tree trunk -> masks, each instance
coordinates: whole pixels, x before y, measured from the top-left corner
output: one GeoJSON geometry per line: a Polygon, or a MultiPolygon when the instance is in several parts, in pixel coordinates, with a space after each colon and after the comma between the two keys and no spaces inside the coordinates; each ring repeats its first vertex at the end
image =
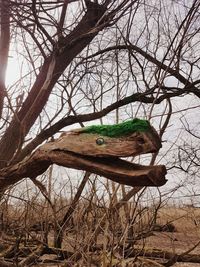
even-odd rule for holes
{"type": "Polygon", "coordinates": [[[95,28],[97,21],[101,18],[105,11],[105,7],[91,2],[86,13],[78,24],[70,34],[64,38],[62,38],[62,44],[58,41],[53,49],[51,55],[46,58],[33,86],[31,90],[18,113],[14,117],[10,125],[6,131],[0,142],[0,168],[2,168],[9,164],[17,149],[19,154],[25,137],[36,120],[47,102],[50,94],[57,81],[67,67],[72,61],[92,40],[99,32],[100,28],[95,28]]]}

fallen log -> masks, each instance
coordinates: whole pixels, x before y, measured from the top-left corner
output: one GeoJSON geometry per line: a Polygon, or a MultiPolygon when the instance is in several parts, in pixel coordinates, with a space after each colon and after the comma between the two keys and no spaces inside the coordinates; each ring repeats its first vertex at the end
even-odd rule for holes
{"type": "Polygon", "coordinates": [[[42,245],[40,245],[37,249],[32,252],[29,256],[22,260],[20,262],[18,265],[20,267],[30,266],[30,265],[38,260],[40,256],[42,256],[44,253],[44,246],[42,245]]]}
{"type": "MultiPolygon", "coordinates": [[[[178,254],[168,251],[158,249],[154,248],[142,248],[136,247],[138,248],[133,248],[125,251],[124,258],[128,260],[128,259],[137,258],[147,260],[152,260],[156,263],[157,261],[162,262],[162,265],[167,267],[172,265],[177,262],[200,263],[200,255],[191,253],[187,254],[186,253],[178,254]]],[[[47,254],[55,254],[61,260],[68,259],[70,258],[77,261],[81,259],[82,256],[81,253],[72,252],[67,250],[54,248],[55,247],[48,247],[41,245],[28,256],[19,262],[19,266],[22,267],[29,265],[37,261],[42,255],[47,254]]],[[[5,267],[14,267],[15,265],[0,258],[0,266],[5,267]]],[[[94,255],[94,247],[91,252],[89,252],[90,256],[94,255]]],[[[96,251],[101,254],[99,247],[96,251]]],[[[98,258],[98,255],[95,256],[98,258]]]]}

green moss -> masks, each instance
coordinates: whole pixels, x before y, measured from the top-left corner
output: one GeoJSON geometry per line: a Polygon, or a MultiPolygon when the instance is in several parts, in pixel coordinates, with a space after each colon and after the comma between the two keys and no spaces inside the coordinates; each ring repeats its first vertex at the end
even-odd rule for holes
{"type": "Polygon", "coordinates": [[[118,137],[122,136],[127,135],[133,132],[145,132],[149,130],[150,129],[150,125],[148,121],[135,118],[135,119],[118,124],[110,125],[96,125],[90,126],[83,128],[83,132],[88,133],[94,134],[98,134],[103,136],[114,137],[118,137]]]}

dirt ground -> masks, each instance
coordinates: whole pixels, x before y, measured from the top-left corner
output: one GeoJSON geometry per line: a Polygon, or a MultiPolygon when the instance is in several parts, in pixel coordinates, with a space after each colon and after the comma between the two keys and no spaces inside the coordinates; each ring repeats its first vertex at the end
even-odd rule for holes
{"type": "MultiPolygon", "coordinates": [[[[195,231],[194,228],[192,232],[187,231],[182,233],[178,232],[173,233],[161,232],[163,233],[154,232],[154,235],[145,239],[145,246],[149,248],[158,248],[162,250],[167,251],[178,254],[184,253],[184,252],[189,250],[196,246],[200,240],[200,230],[198,234],[195,228],[195,231]]],[[[175,267],[200,267],[200,263],[175,263],[177,264],[173,265],[175,267]]],[[[200,244],[195,248],[193,249],[191,253],[194,254],[200,255],[200,244]]]]}
{"type": "MultiPolygon", "coordinates": [[[[160,215],[160,223],[172,222],[175,226],[177,231],[172,233],[164,232],[154,232],[152,236],[145,239],[145,246],[152,248],[158,248],[162,250],[167,251],[178,254],[181,254],[191,249],[191,254],[195,254],[200,255],[200,239],[200,208],[194,208],[186,207],[182,209],[178,208],[177,209],[173,207],[172,209],[168,208],[161,210],[160,215]]],[[[176,263],[173,267],[200,267],[200,263],[176,263]]]]}
{"type": "MultiPolygon", "coordinates": [[[[163,233],[154,232],[152,236],[145,239],[145,246],[147,247],[154,248],[158,248],[162,250],[166,250],[173,253],[180,254],[188,250],[193,248],[199,241],[200,243],[200,236],[196,235],[196,233],[178,233],[180,232],[173,233],[161,232],[163,233]]],[[[193,251],[192,249],[192,254],[199,254],[200,256],[200,245],[198,245],[193,251]]]]}

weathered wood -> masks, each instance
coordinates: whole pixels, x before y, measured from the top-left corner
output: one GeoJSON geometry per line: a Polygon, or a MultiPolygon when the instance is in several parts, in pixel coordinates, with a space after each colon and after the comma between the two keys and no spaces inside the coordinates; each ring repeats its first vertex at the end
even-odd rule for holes
{"type": "Polygon", "coordinates": [[[100,175],[119,183],[132,186],[161,186],[166,183],[165,174],[166,176],[166,169],[164,165],[156,166],[144,166],[126,161],[117,157],[122,156],[138,155],[143,153],[154,152],[158,151],[161,146],[161,143],[158,136],[153,128],[146,132],[135,132],[128,135],[115,138],[110,138],[106,136],[101,136],[97,134],[89,134],[85,133],[81,130],[69,132],[63,135],[55,141],[44,144],[31,155],[20,162],[10,167],[5,168],[0,171],[0,188],[2,190],[20,180],[27,177],[34,178],[41,174],[52,164],[56,164],[62,166],[79,170],[83,170],[100,175]],[[98,140],[102,141],[103,137],[103,142],[99,145],[97,141],[98,140]]]}
{"type": "Polygon", "coordinates": [[[134,132],[128,135],[114,138],[115,137],[102,136],[98,134],[92,134],[84,133],[84,129],[79,129],[62,134],[60,138],[55,142],[49,142],[42,146],[42,150],[57,150],[68,151],[83,155],[91,156],[96,157],[123,157],[134,156],[146,153],[151,153],[156,152],[162,147],[160,139],[155,131],[152,126],[148,132],[134,132]],[[104,142],[100,145],[97,144],[98,140],[104,142]]]}
{"type": "Polygon", "coordinates": [[[165,166],[144,166],[136,164],[120,159],[121,155],[125,157],[139,155],[143,153],[155,152],[159,150],[161,146],[161,142],[159,137],[154,128],[150,126],[149,122],[143,120],[135,119],[128,122],[111,126],[95,126],[95,133],[88,133],[88,128],[84,128],[68,132],[52,142],[44,144],[31,155],[15,165],[5,168],[0,171],[0,187],[2,192],[9,186],[22,179],[28,177],[33,179],[44,172],[51,164],[55,164],[79,170],[83,170],[100,175],[119,183],[132,186],[160,186],[166,183],[165,177],[166,171],[165,166]],[[109,135],[114,128],[114,136],[109,135]],[[142,127],[139,132],[135,126],[142,127]]]}
{"type": "Polygon", "coordinates": [[[144,166],[135,164],[122,160],[118,158],[96,158],[87,156],[83,156],[73,153],[69,152],[65,152],[58,150],[47,150],[43,151],[41,146],[32,156],[17,164],[9,168],[1,169],[0,187],[1,189],[6,187],[26,177],[35,178],[39,175],[43,173],[50,165],[54,163],[61,166],[92,172],[105,177],[119,183],[128,185],[133,186],[160,186],[166,183],[165,175],[166,171],[165,167],[161,165],[159,166],[144,166]]]}

